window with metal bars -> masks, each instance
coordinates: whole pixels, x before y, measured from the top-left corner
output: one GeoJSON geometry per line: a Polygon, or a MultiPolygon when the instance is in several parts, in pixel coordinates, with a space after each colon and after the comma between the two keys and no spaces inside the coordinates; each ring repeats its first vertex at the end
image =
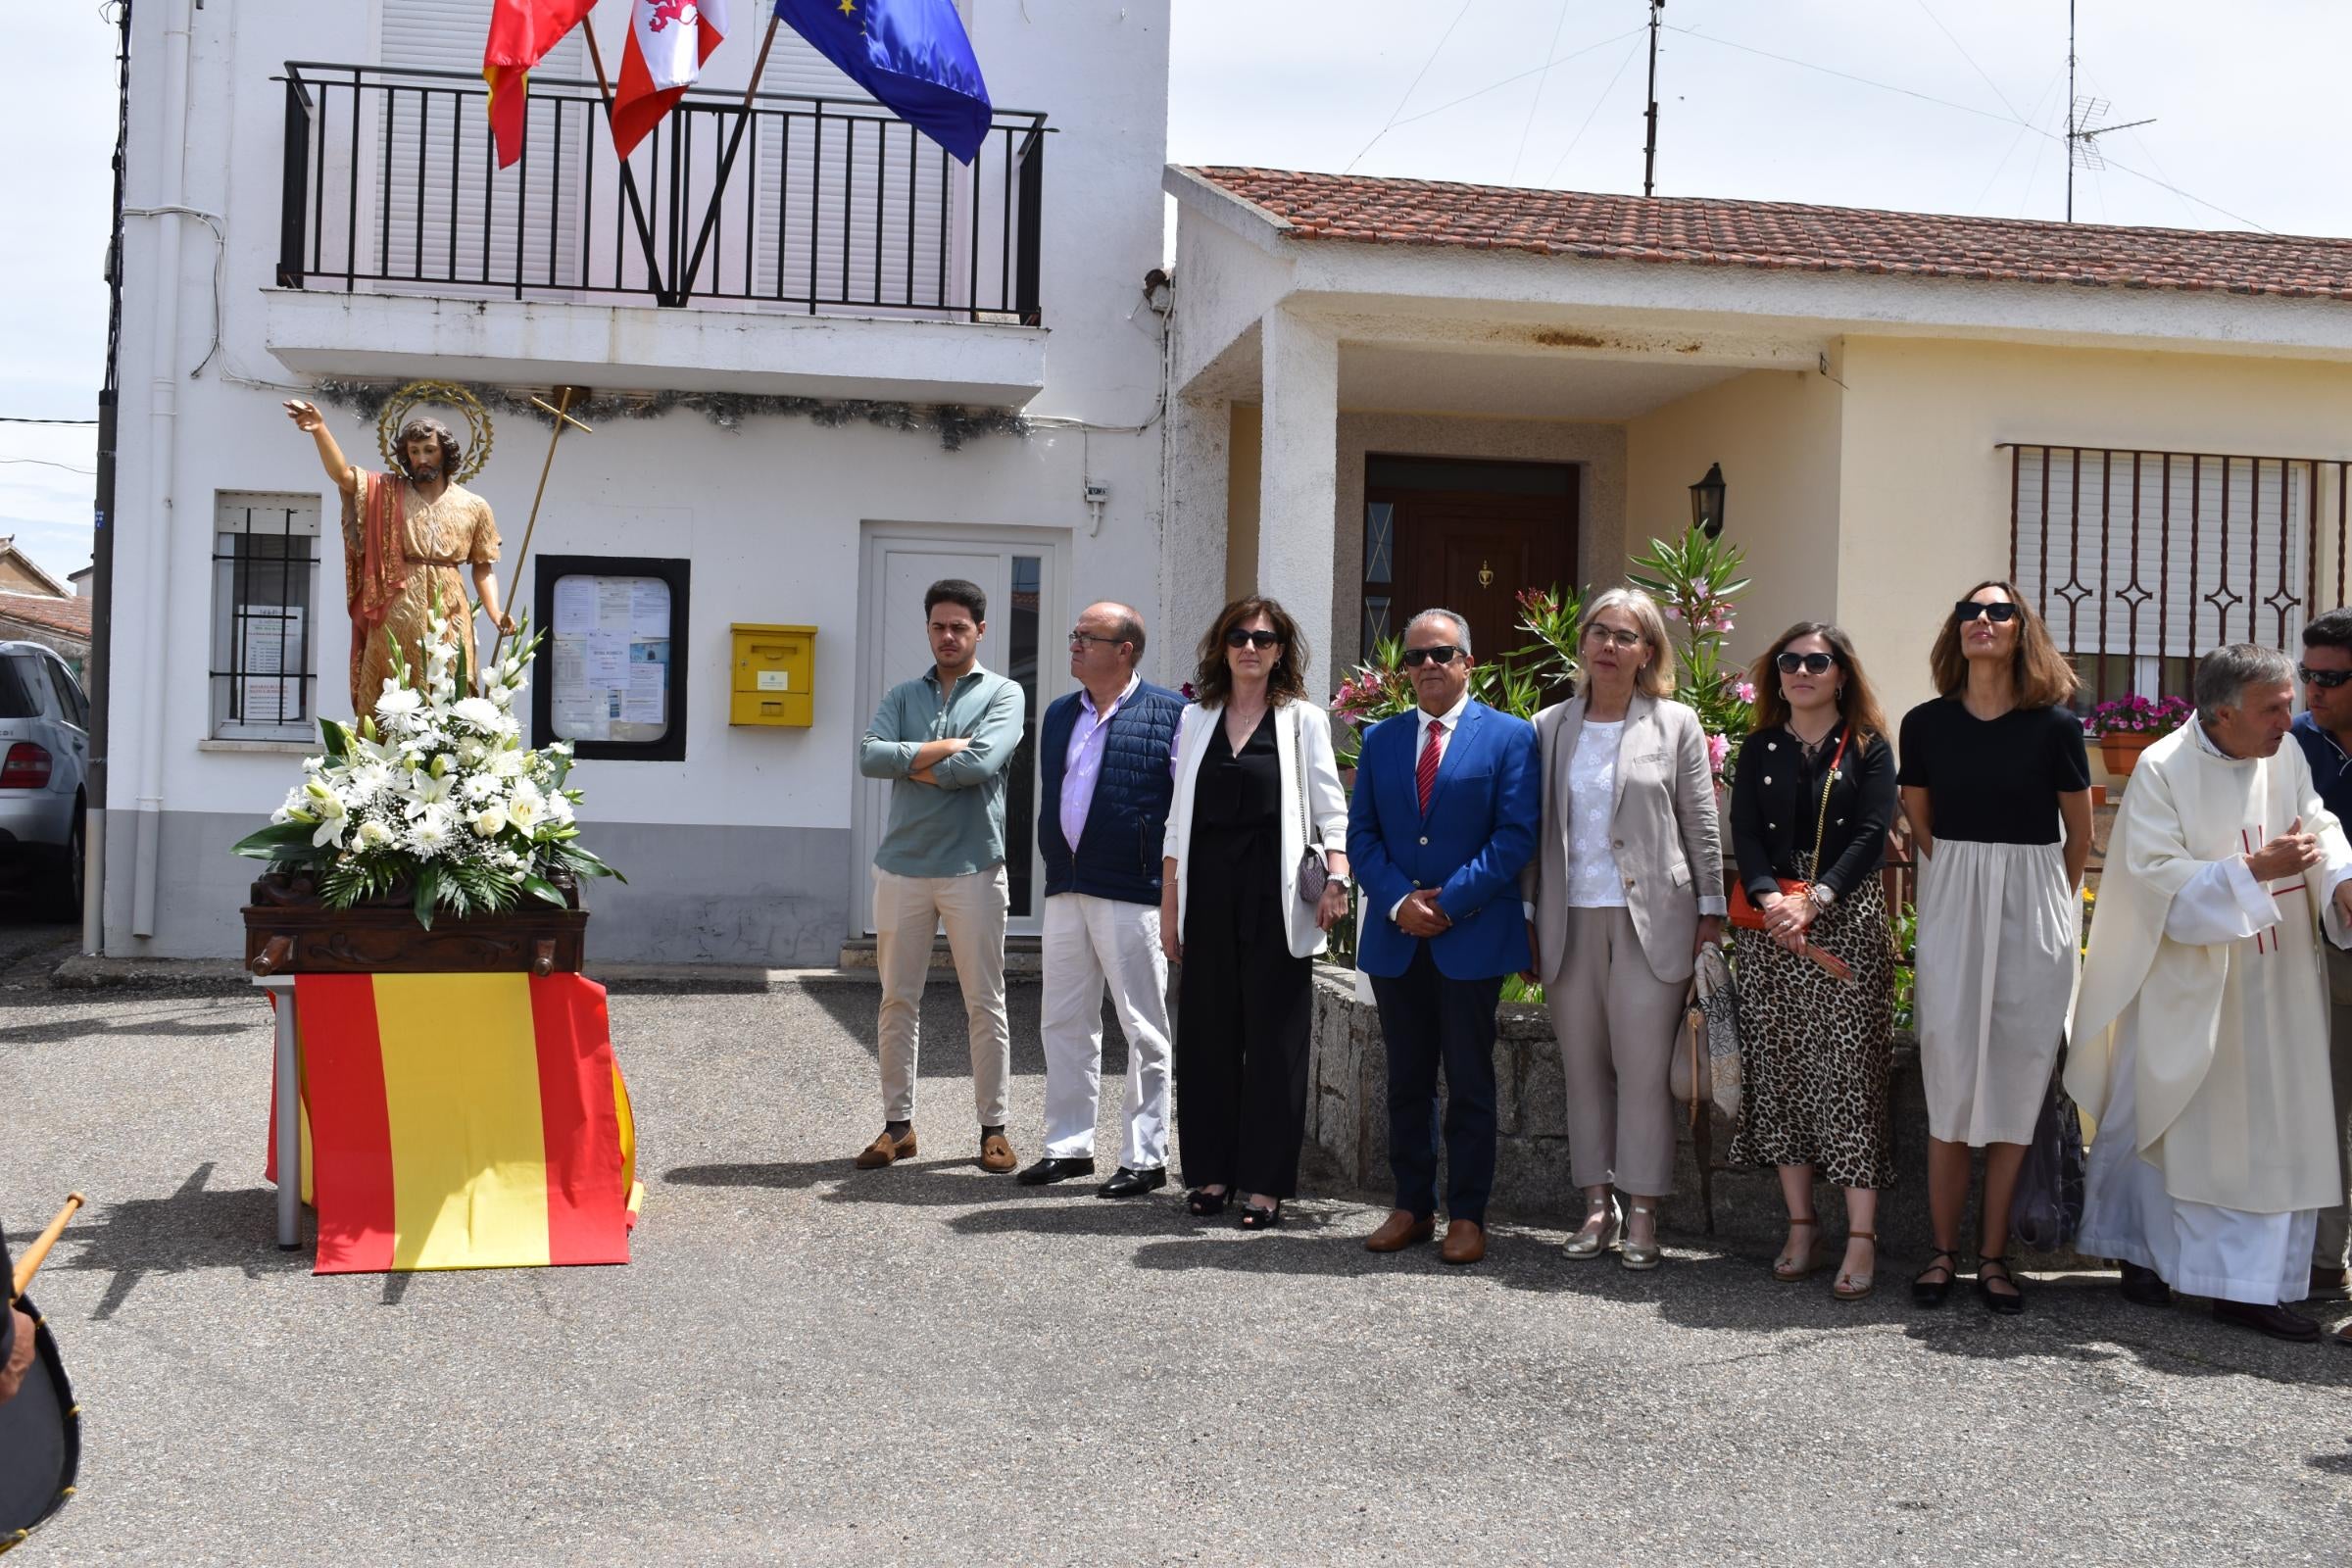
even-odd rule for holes
{"type": "Polygon", "coordinates": [[[219,739],[310,740],[316,737],[317,673],[313,648],[318,570],[319,501],[313,495],[223,492],[217,497],[211,660],[211,734],[219,739]]]}
{"type": "Polygon", "coordinates": [[[2294,652],[2304,623],[2344,598],[2347,460],[2012,444],[2010,575],[2082,677],[2079,708],[2123,695],[2187,696],[2195,658],[2225,643],[2251,642],[2294,652]]]}

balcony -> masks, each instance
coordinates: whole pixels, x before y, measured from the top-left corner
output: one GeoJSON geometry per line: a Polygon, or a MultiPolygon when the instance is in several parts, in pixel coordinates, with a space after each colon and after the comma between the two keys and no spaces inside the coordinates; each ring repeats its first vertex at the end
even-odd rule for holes
{"type": "Polygon", "coordinates": [[[1048,127],[1044,114],[1000,111],[974,164],[962,167],[879,104],[858,100],[691,92],[622,164],[614,158],[605,109],[594,83],[533,74],[522,159],[496,169],[481,79],[459,73],[289,61],[285,73],[279,254],[268,323],[271,352],[298,371],[349,375],[412,373],[1020,405],[1042,386],[1041,220],[1048,127]]]}

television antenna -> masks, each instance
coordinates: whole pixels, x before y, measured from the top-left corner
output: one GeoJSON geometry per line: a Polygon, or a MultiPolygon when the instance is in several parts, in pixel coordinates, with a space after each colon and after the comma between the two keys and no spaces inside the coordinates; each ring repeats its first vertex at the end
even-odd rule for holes
{"type": "Polygon", "coordinates": [[[2103,171],[2106,166],[2095,138],[2110,132],[2156,122],[2153,118],[2120,123],[2093,124],[2112,110],[2110,101],[2102,97],[2087,97],[2076,94],[2076,2],[2069,0],[2069,45],[2067,61],[2070,107],[2065,138],[2068,149],[2066,222],[2074,221],[2075,170],[2103,171]]]}

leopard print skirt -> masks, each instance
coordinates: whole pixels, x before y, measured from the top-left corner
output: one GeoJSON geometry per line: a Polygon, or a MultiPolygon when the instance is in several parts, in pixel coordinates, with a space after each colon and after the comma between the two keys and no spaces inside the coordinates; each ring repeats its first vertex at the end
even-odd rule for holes
{"type": "Polygon", "coordinates": [[[1874,873],[1812,924],[1809,940],[1851,965],[1853,985],[1840,984],[1809,958],[1786,952],[1760,931],[1735,930],[1735,956],[1743,1086],[1742,1123],[1727,1156],[1735,1164],[1814,1166],[1822,1177],[1840,1188],[1885,1189],[1894,1184],[1887,1096],[1891,1061],[1892,950],[1881,879],[1874,873]]]}

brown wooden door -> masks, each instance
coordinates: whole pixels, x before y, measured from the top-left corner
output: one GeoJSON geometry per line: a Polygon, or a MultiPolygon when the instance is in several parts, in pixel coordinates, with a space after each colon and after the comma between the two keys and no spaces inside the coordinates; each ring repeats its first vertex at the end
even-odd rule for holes
{"type": "Polygon", "coordinates": [[[1452,463],[1374,459],[1368,470],[1367,507],[1386,507],[1391,545],[1391,581],[1380,583],[1367,574],[1365,602],[1389,601],[1388,631],[1400,637],[1406,620],[1419,611],[1437,606],[1457,612],[1470,622],[1475,653],[1483,662],[1521,647],[1531,639],[1519,627],[1518,594],[1524,588],[1573,587],[1577,556],[1575,470],[1557,466],[1452,463]],[[1513,488],[1419,487],[1411,479],[1471,480],[1490,476],[1513,488]]]}

